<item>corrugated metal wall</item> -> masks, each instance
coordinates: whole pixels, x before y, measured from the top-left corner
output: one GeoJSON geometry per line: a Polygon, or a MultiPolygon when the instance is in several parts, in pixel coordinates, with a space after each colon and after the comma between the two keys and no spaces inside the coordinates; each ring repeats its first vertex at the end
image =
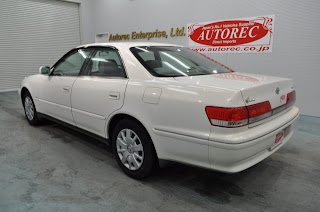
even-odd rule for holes
{"type": "Polygon", "coordinates": [[[72,48],[80,44],[79,4],[64,1],[42,0],[0,0],[0,90],[14,89],[19,87],[22,79],[27,76],[37,73],[40,66],[45,65],[51,66],[57,60],[65,53],[72,48]]]}

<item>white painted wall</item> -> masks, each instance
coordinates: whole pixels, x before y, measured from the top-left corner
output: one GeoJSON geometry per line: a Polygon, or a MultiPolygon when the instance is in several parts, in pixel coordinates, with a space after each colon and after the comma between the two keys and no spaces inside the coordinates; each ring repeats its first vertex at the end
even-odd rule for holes
{"type": "MultiPolygon", "coordinates": [[[[96,34],[106,32],[115,34],[128,33],[135,31],[153,31],[157,29],[164,29],[168,31],[171,27],[186,26],[186,23],[201,22],[272,14],[276,14],[273,53],[257,54],[216,54],[212,53],[208,55],[229,66],[237,71],[289,77],[294,79],[297,93],[297,104],[302,114],[320,117],[320,48],[320,29],[319,24],[320,12],[320,1],[316,0],[295,1],[283,0],[218,0],[214,1],[210,0],[157,0],[82,0],[82,43],[93,43],[96,34]]],[[[174,38],[154,39],[149,41],[163,42],[186,45],[186,37],[174,38]]]]}

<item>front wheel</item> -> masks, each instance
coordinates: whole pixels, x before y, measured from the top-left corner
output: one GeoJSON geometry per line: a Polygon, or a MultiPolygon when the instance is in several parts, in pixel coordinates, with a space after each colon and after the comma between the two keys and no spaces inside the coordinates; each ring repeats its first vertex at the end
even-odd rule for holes
{"type": "Polygon", "coordinates": [[[28,121],[31,125],[38,125],[40,121],[39,120],[35,106],[32,98],[29,92],[26,92],[23,97],[23,104],[26,117],[28,121]]]}
{"type": "Polygon", "coordinates": [[[123,171],[129,176],[136,179],[142,179],[147,177],[151,175],[152,171],[156,166],[157,162],[157,158],[152,141],[148,133],[144,127],[138,122],[130,119],[122,119],[116,126],[113,133],[112,140],[113,149],[115,156],[117,162],[123,171]]]}

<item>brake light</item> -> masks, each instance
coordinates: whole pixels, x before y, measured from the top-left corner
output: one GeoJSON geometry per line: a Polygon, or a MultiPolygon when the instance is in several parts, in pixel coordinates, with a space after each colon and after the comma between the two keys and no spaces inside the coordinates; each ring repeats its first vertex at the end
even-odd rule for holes
{"type": "Polygon", "coordinates": [[[208,117],[211,124],[216,126],[231,127],[236,127],[246,125],[248,121],[248,113],[246,107],[230,108],[225,108],[208,106],[206,108],[206,112],[208,117]]]}
{"type": "Polygon", "coordinates": [[[225,108],[209,106],[206,107],[206,113],[208,117],[211,124],[215,126],[228,127],[238,127],[246,125],[265,118],[269,116],[271,116],[271,106],[269,102],[267,101],[268,102],[257,103],[259,104],[251,105],[246,107],[230,108],[225,108]]]}
{"type": "Polygon", "coordinates": [[[248,106],[247,107],[249,115],[249,123],[252,123],[263,119],[272,115],[272,111],[271,106],[269,101],[265,101],[267,102],[264,102],[248,106]]]}
{"type": "Polygon", "coordinates": [[[293,91],[287,94],[287,97],[286,104],[290,104],[296,100],[296,93],[294,89],[293,91]]]}
{"type": "Polygon", "coordinates": [[[231,108],[227,108],[208,106],[205,109],[209,120],[211,125],[223,127],[238,127],[253,123],[261,120],[278,113],[292,106],[295,102],[296,98],[296,94],[295,90],[294,90],[286,95],[286,104],[274,109],[272,109],[269,101],[267,101],[260,103],[243,107],[231,108]]]}

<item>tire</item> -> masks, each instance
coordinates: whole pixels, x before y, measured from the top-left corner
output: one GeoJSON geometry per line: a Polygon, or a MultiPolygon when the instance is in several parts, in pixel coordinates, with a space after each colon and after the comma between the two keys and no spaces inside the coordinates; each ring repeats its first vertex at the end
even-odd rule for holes
{"type": "Polygon", "coordinates": [[[23,104],[26,117],[29,124],[34,125],[34,126],[39,125],[40,121],[38,117],[38,115],[32,98],[30,93],[28,91],[24,94],[23,99],[23,104]]]}
{"type": "Polygon", "coordinates": [[[151,139],[148,133],[144,127],[138,122],[132,119],[121,119],[117,124],[113,132],[112,139],[112,146],[116,161],[123,171],[130,177],[137,179],[143,179],[151,175],[153,169],[157,167],[158,161],[156,153],[151,139]]]}

